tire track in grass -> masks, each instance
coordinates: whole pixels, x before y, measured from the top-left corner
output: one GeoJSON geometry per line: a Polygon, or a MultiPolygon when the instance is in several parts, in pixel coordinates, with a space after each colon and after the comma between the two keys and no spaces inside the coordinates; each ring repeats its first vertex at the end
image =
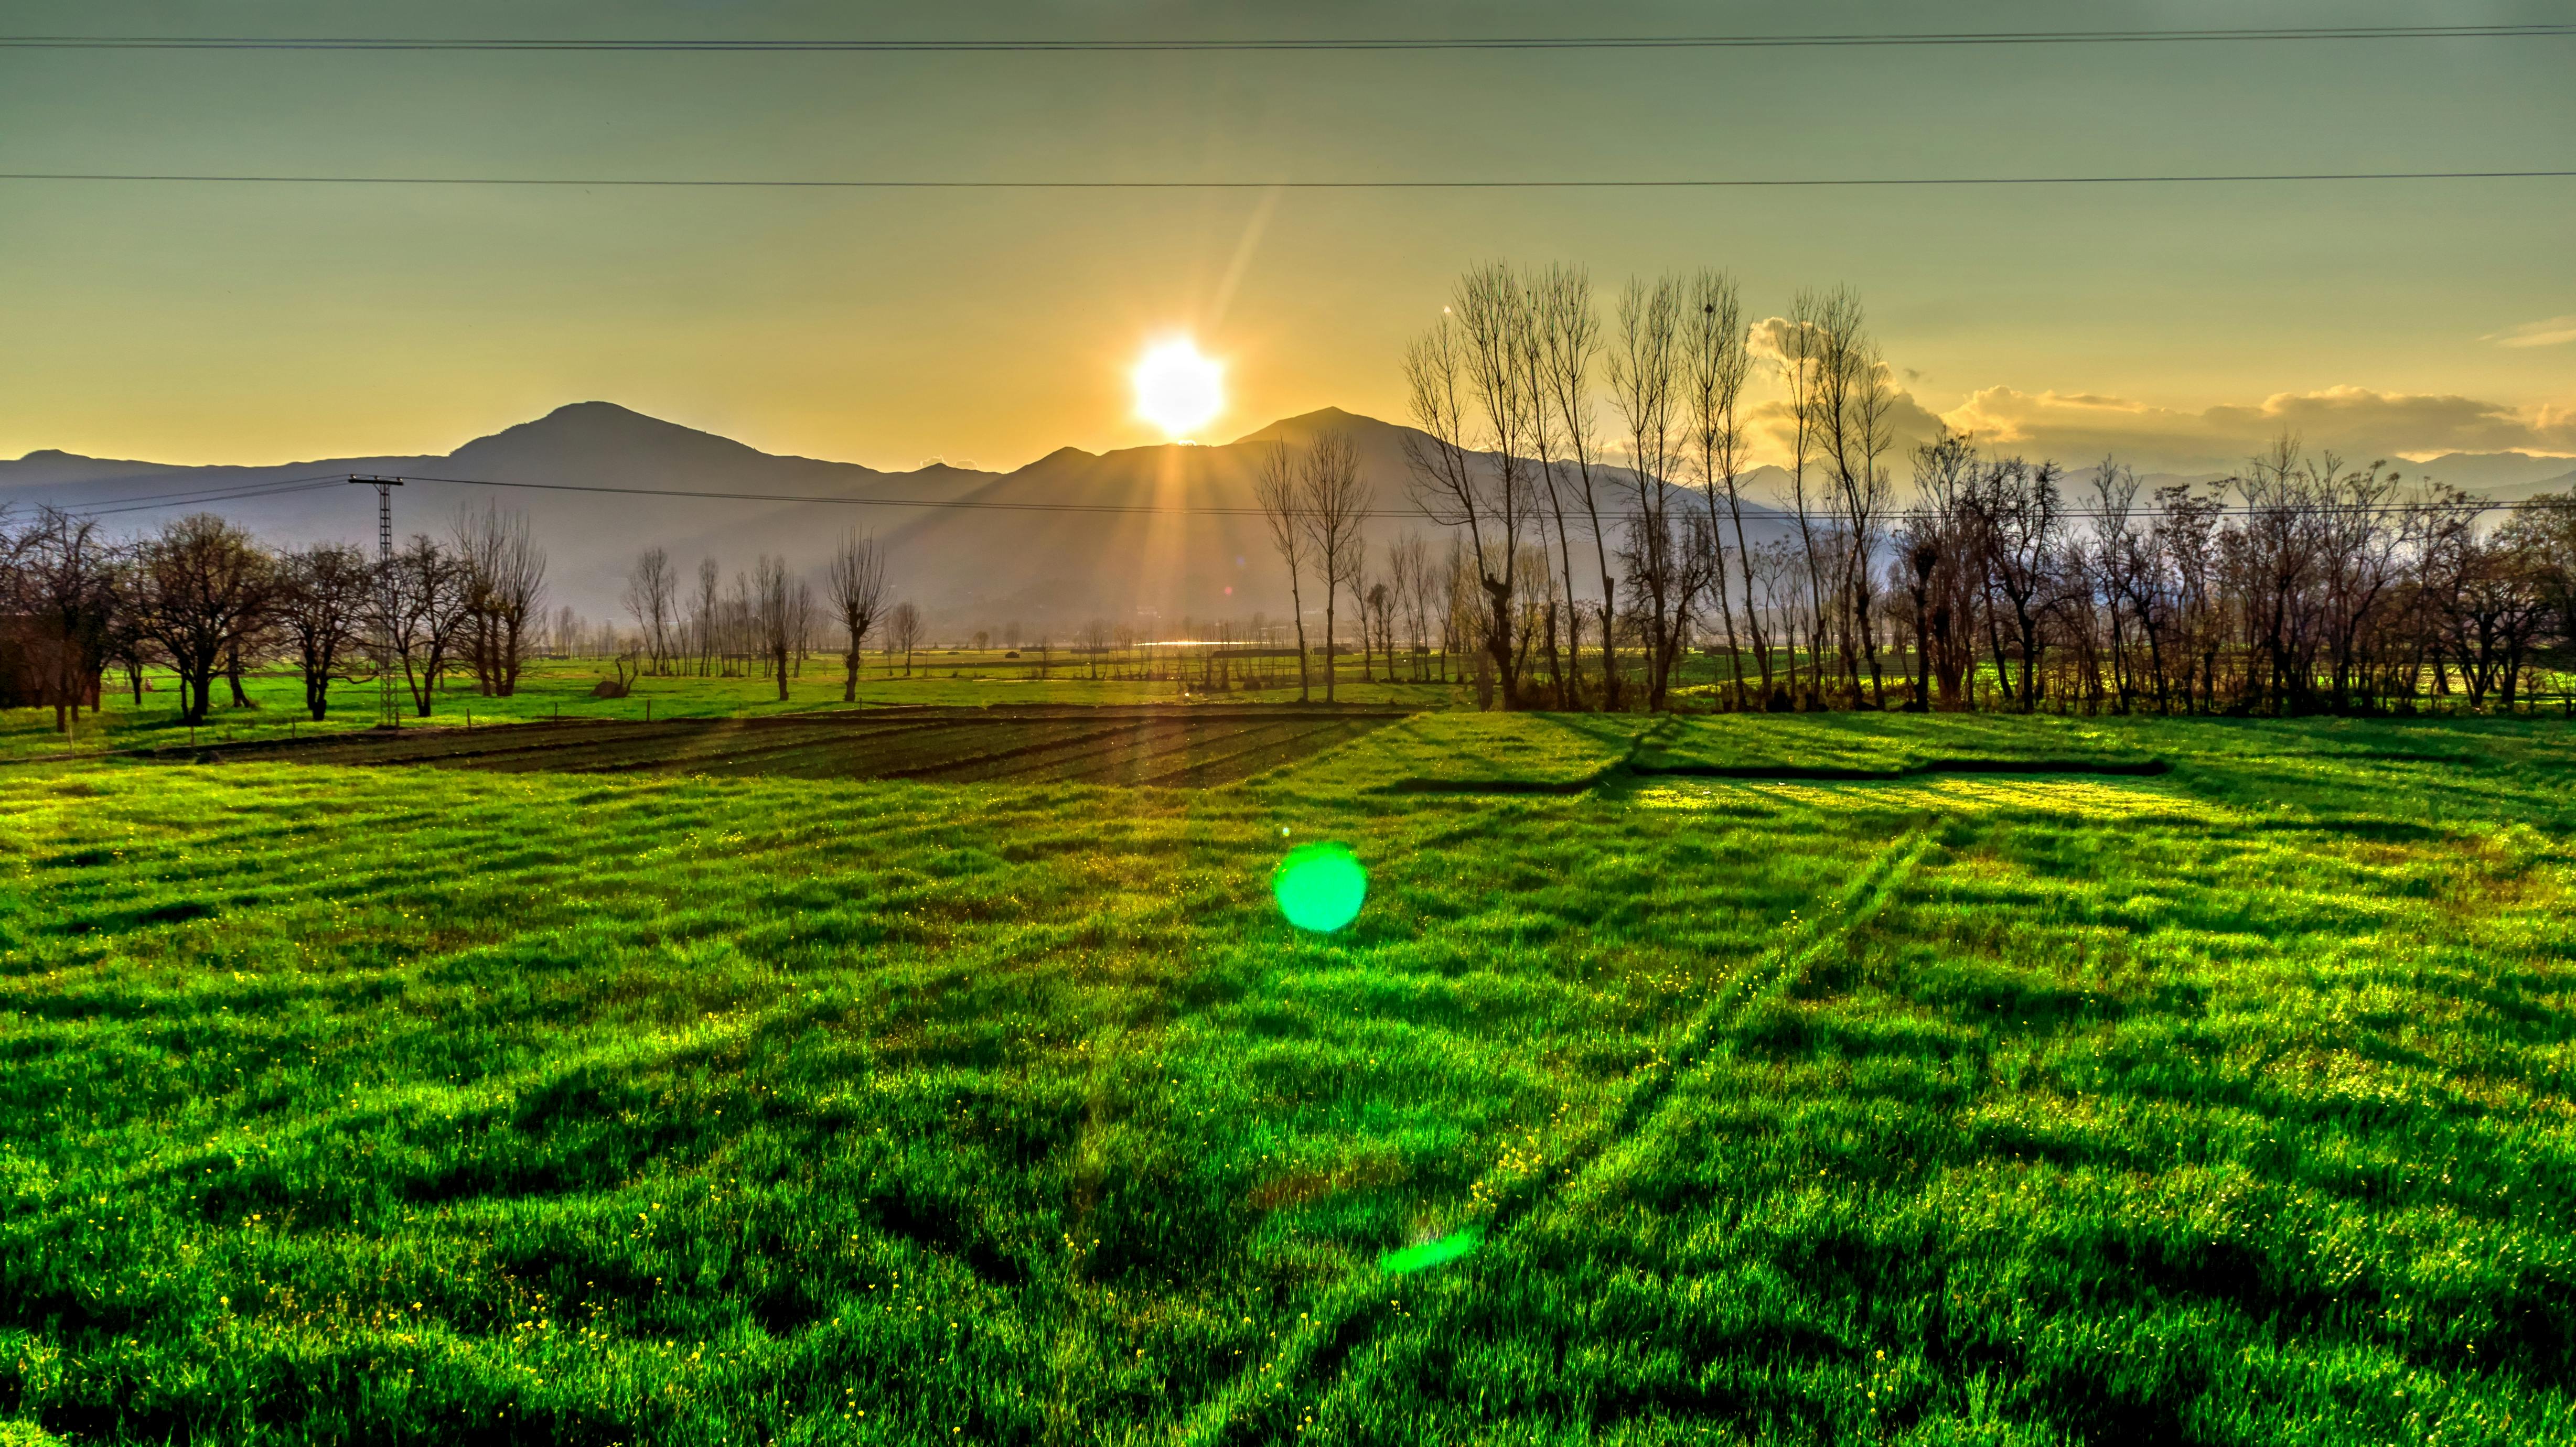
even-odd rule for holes
{"type": "MultiPolygon", "coordinates": [[[[1273,767],[1294,762],[1338,743],[1342,738],[1362,736],[1368,729],[1350,732],[1354,726],[1341,720],[1318,726],[1279,727],[1263,731],[1250,747],[1204,757],[1178,768],[1140,780],[1142,785],[1156,787],[1205,787],[1239,780],[1273,767]],[[1256,766],[1236,773],[1237,767],[1249,760],[1256,766]]],[[[1236,735],[1224,742],[1239,742],[1252,735],[1236,735]]]]}
{"type": "MultiPolygon", "coordinates": [[[[1619,1146],[1639,1136],[1669,1098],[1676,1082],[1705,1059],[1716,1042],[1752,1006],[1792,988],[1820,958],[1841,947],[1856,929],[1881,912],[1914,871],[1933,841],[1932,822],[1914,827],[1875,855],[1831,908],[1802,923],[1719,990],[1638,1076],[1617,1114],[1556,1158],[1495,1195],[1491,1213],[1481,1225],[1484,1241],[1497,1240],[1619,1146]]],[[[1261,1395],[1277,1396],[1282,1385],[1299,1379],[1330,1377],[1351,1354],[1366,1344],[1391,1307],[1385,1271],[1371,1265],[1353,1272],[1308,1313],[1270,1361],[1249,1365],[1241,1377],[1199,1406],[1182,1424],[1175,1438],[1189,1447],[1215,1447],[1234,1439],[1238,1418],[1261,1395]]],[[[1328,1388],[1319,1384],[1312,1393],[1318,1400],[1328,1388]]]]}

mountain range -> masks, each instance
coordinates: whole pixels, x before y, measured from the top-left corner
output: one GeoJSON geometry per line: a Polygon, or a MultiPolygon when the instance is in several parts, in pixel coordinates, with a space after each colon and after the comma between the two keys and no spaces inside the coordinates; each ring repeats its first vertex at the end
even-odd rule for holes
{"type": "MultiPolygon", "coordinates": [[[[1063,633],[1096,616],[1170,636],[1186,621],[1286,611],[1290,590],[1252,496],[1253,471],[1262,445],[1338,429],[1353,437],[1374,502],[1364,529],[1381,562],[1384,544],[1409,529],[1440,536],[1409,502],[1404,446],[1408,428],[1331,408],[1275,422],[1223,445],[1170,444],[1093,454],[1068,446],[1008,473],[935,465],[900,473],[761,450],[595,400],[571,405],[440,454],[338,458],[261,467],[169,465],[40,451],[0,464],[0,506],[49,504],[93,512],[115,532],[143,531],[190,510],[220,511],[276,545],[373,538],[373,491],[332,481],[348,472],[405,477],[394,499],[396,533],[447,534],[461,511],[497,500],[524,513],[550,560],[548,598],[598,620],[621,617],[624,577],[643,548],[662,546],[685,577],[712,557],[728,580],[767,552],[814,576],[845,530],[872,532],[888,552],[896,593],[921,605],[935,633],[1010,626],[1063,633]],[[302,490],[228,497],[304,480],[302,490]]],[[[2566,459],[2507,454],[2455,454],[2406,469],[2509,499],[2576,485],[2566,459]]],[[[1753,496],[1774,496],[1786,474],[1764,467],[1749,482],[1753,496]]]]}
{"type": "MultiPolygon", "coordinates": [[[[904,473],[771,453],[603,402],[582,402],[436,455],[349,457],[257,467],[169,465],[42,451],[0,464],[0,506],[50,504],[92,512],[117,532],[140,531],[192,510],[220,511],[275,545],[373,538],[373,490],[331,483],[336,474],[393,475],[407,480],[394,496],[396,534],[447,534],[461,510],[497,500],[524,513],[549,557],[548,598],[595,619],[622,617],[624,580],[642,549],[663,546],[685,578],[712,557],[728,580],[768,552],[813,577],[846,529],[872,533],[888,553],[896,593],[921,605],[935,632],[1010,625],[1062,634],[1097,616],[1169,635],[1185,621],[1284,613],[1291,595],[1251,488],[1258,453],[1273,440],[1301,444],[1327,429],[1349,434],[1374,497],[1363,530],[1381,563],[1385,544],[1409,529],[1439,535],[1408,499],[1404,427],[1331,408],[1275,422],[1223,445],[1168,444],[1094,454],[1067,446],[1008,473],[933,464],[904,473]],[[305,488],[262,496],[222,496],[302,481],[305,488]]],[[[1320,607],[1310,576],[1304,602],[1320,607]]]]}

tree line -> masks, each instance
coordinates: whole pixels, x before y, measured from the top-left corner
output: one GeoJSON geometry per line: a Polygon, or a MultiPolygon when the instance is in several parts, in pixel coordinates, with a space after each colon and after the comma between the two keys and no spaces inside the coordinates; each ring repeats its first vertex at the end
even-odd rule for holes
{"type": "MultiPolygon", "coordinates": [[[[1569,265],[1522,271],[1494,263],[1462,276],[1441,319],[1408,348],[1402,367],[1414,433],[1405,439],[1410,496],[1423,515],[1455,536],[1446,590],[1473,654],[1480,695],[1505,707],[1664,709],[1693,651],[1717,663],[1709,702],[1728,709],[1967,708],[2284,712],[2402,710],[2441,696],[2510,709],[2556,650],[2576,649],[2576,497],[2539,498],[2493,526],[2484,499],[2426,481],[2410,488],[2385,460],[2357,467],[2286,437],[2222,482],[2143,490],[2135,470],[2105,458],[2073,501],[2063,466],[1990,451],[1948,432],[1908,451],[1914,498],[1899,506],[1894,481],[1896,388],[1851,291],[1800,292],[1782,317],[1749,322],[1735,280],[1719,270],[1628,281],[1604,322],[1589,274],[1569,265]],[[1788,452],[1778,497],[1751,497],[1748,382],[1767,369],[1780,399],[1764,410],[1788,452]]],[[[1263,507],[1287,568],[1335,578],[1337,454],[1320,438],[1301,461],[1282,454],[1263,474],[1263,507]]]]}
{"type": "Polygon", "coordinates": [[[622,603],[637,626],[642,665],[655,673],[734,677],[755,671],[775,679],[779,700],[788,698],[788,683],[830,628],[837,626],[844,665],[844,701],[855,701],[861,655],[868,637],[880,635],[889,652],[901,651],[909,677],[913,654],[924,644],[923,615],[910,601],[888,603],[889,579],[884,552],[872,537],[851,533],[843,536],[826,563],[824,589],[819,596],[808,578],[791,574],[784,558],[761,554],[752,573],[736,573],[728,590],[716,559],[702,558],[686,594],[665,548],[644,549],[628,572],[622,603]]]}
{"type": "Polygon", "coordinates": [[[166,667],[177,675],[184,723],[205,722],[221,678],[235,707],[251,706],[242,684],[245,671],[275,659],[291,662],[303,678],[303,706],[315,721],[327,717],[332,684],[398,678],[416,714],[428,718],[450,676],[470,675],[478,694],[513,694],[540,618],[546,563],[522,516],[491,507],[460,512],[446,538],[417,534],[389,557],[375,558],[344,542],[277,550],[214,514],[190,514],[132,540],[110,539],[93,519],[50,507],[19,523],[0,515],[0,706],[52,706],[58,731],[72,728],[84,708],[96,710],[108,670],[121,670],[139,706],[147,668],[166,667]]]}

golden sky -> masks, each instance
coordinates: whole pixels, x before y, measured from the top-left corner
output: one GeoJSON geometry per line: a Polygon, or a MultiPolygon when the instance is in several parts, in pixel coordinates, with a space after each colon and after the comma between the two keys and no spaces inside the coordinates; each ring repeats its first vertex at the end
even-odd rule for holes
{"type": "MultiPolygon", "coordinates": [[[[0,457],[42,447],[194,463],[442,450],[572,400],[605,399],[774,450],[908,468],[929,457],[1011,467],[1067,443],[1095,450],[1160,439],[1131,413],[1127,371],[1152,337],[1187,331],[1228,364],[1229,402],[1212,438],[1329,404],[1400,420],[1396,359],[1462,269],[1485,259],[1583,261],[1609,289],[1629,274],[1718,264],[1737,273],[1756,316],[1783,309],[1796,288],[1851,283],[1920,406],[2038,450],[2121,448],[2153,464],[2241,456],[2245,439],[2291,424],[2350,453],[2576,447],[2576,179],[1924,190],[894,192],[0,182],[0,457]]],[[[572,176],[1229,179],[1938,175],[2567,168],[2576,127],[2576,37],[2559,39],[1666,52],[966,55],[0,51],[0,170],[572,176]]],[[[676,4],[86,5],[19,0],[8,33],[1113,37],[1592,34],[2422,23],[2422,6],[2289,4],[1515,6],[1000,4],[974,8],[676,4]]],[[[2545,5],[2461,4],[2440,20],[2564,20],[2545,5]]]]}

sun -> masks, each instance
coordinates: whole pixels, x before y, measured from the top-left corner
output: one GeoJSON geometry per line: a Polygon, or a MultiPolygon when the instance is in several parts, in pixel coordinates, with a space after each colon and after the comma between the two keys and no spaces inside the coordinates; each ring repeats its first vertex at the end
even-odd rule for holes
{"type": "Polygon", "coordinates": [[[1140,359],[1133,372],[1137,415],[1161,428],[1169,436],[1178,440],[1211,420],[1223,410],[1223,365],[1203,355],[1192,339],[1178,338],[1155,344],[1140,359]]]}

